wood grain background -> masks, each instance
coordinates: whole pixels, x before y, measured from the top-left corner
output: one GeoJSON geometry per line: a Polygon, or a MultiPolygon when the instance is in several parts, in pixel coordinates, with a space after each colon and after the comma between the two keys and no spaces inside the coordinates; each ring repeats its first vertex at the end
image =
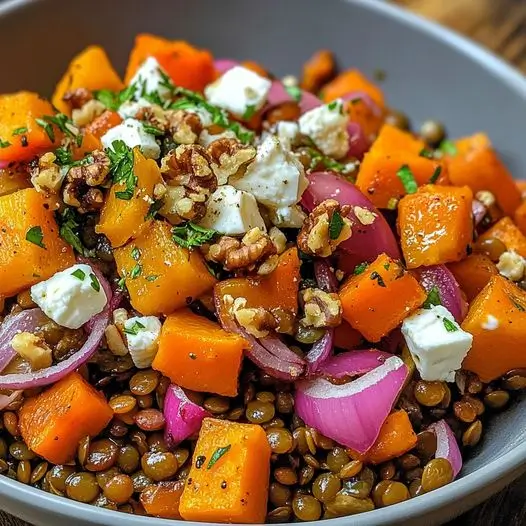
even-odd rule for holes
{"type": "MultiPolygon", "coordinates": [[[[437,21],[467,35],[490,49],[526,73],[526,0],[392,0],[395,2],[426,17],[437,21]]],[[[520,526],[526,524],[526,476],[482,505],[452,522],[449,526],[520,526]]],[[[0,511],[0,526],[30,526],[15,519],[0,511]]]]}

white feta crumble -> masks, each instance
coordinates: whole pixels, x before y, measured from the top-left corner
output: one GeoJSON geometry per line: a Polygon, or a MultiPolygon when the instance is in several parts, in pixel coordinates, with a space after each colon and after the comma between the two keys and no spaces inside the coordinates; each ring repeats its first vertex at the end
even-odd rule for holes
{"type": "Polygon", "coordinates": [[[141,109],[152,106],[151,102],[143,98],[141,98],[136,101],[127,101],[122,104],[117,111],[122,119],[129,119],[134,118],[141,109]]]}
{"type": "Polygon", "coordinates": [[[124,334],[125,332],[129,352],[136,367],[141,369],[150,367],[157,352],[160,334],[162,325],[159,319],[154,316],[146,316],[144,317],[133,317],[128,319],[124,324],[124,334]]]}
{"type": "Polygon", "coordinates": [[[61,326],[73,329],[78,329],[93,317],[104,309],[107,303],[107,297],[101,284],[90,266],[85,264],[78,264],[55,274],[50,278],[31,287],[30,295],[33,300],[47,316],[61,326]]]}
{"type": "Polygon", "coordinates": [[[196,114],[199,118],[203,127],[206,128],[213,124],[213,119],[211,113],[206,109],[202,107],[197,106],[193,107],[184,108],[186,112],[196,114]]]}
{"type": "Polygon", "coordinates": [[[303,211],[299,205],[290,205],[292,206],[275,209],[270,208],[268,209],[270,222],[278,228],[301,228],[307,216],[303,211]]]}
{"type": "Polygon", "coordinates": [[[524,275],[525,269],[525,259],[514,251],[505,251],[500,257],[497,266],[500,274],[508,279],[512,281],[520,281],[524,275]]]}
{"type": "Polygon", "coordinates": [[[349,135],[347,130],[348,120],[348,116],[345,110],[343,102],[339,99],[332,102],[313,109],[303,114],[299,120],[299,128],[301,133],[309,137],[321,151],[325,155],[339,159],[343,158],[347,153],[349,149],[349,135]]]}
{"type": "Polygon", "coordinates": [[[274,136],[268,136],[258,148],[256,156],[253,162],[249,164],[245,173],[241,178],[230,178],[230,183],[236,188],[253,194],[258,202],[272,208],[282,208],[297,204],[308,185],[308,181],[305,175],[303,166],[293,154],[282,146],[279,140],[274,136]]]}
{"type": "Polygon", "coordinates": [[[236,66],[226,72],[217,80],[205,88],[205,96],[210,103],[226,110],[239,117],[242,117],[249,112],[257,111],[262,108],[266,101],[271,85],[271,81],[246,68],[240,66],[236,66]]]}
{"type": "Polygon", "coordinates": [[[124,122],[108,130],[101,138],[104,148],[110,148],[115,140],[122,140],[127,146],[131,148],[139,146],[143,154],[147,158],[157,159],[160,155],[160,148],[153,135],[146,132],[141,121],[134,119],[126,119],[124,122]]]}
{"type": "Polygon", "coordinates": [[[204,227],[215,230],[221,234],[232,235],[240,235],[245,233],[255,227],[259,227],[264,233],[266,230],[265,223],[260,213],[256,200],[252,194],[239,190],[229,185],[223,185],[218,188],[210,197],[207,203],[207,209],[206,214],[199,224],[204,227]]]}
{"type": "Polygon", "coordinates": [[[455,371],[461,368],[461,364],[471,347],[473,339],[472,335],[463,330],[454,319],[453,315],[443,306],[439,305],[428,309],[420,309],[403,321],[402,330],[406,343],[423,380],[432,381],[454,381],[455,371]]]}
{"type": "Polygon", "coordinates": [[[147,93],[146,94],[155,92],[159,95],[161,99],[169,99],[171,95],[171,91],[165,82],[169,77],[154,57],[148,57],[141,65],[131,80],[129,85],[135,85],[139,94],[147,93]]]}
{"type": "Polygon", "coordinates": [[[482,329],[490,331],[496,330],[499,326],[499,320],[494,316],[490,314],[488,314],[485,321],[481,324],[482,329]]]}
{"type": "Polygon", "coordinates": [[[298,123],[291,121],[279,121],[276,125],[275,129],[276,131],[276,135],[284,148],[290,150],[297,141],[299,136],[299,127],[298,123]]]}

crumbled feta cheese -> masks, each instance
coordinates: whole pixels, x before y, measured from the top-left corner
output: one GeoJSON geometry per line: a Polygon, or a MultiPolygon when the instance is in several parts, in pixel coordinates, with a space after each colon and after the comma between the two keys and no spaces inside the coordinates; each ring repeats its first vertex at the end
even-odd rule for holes
{"type": "Polygon", "coordinates": [[[443,306],[439,305],[428,309],[420,309],[403,321],[402,330],[406,343],[423,380],[454,381],[455,371],[461,368],[461,364],[471,347],[473,339],[472,335],[464,331],[454,319],[453,315],[443,306]]]}
{"type": "Polygon", "coordinates": [[[218,134],[210,134],[208,130],[204,129],[200,134],[199,139],[199,144],[202,146],[207,147],[216,140],[224,138],[231,139],[236,139],[236,134],[231,130],[226,130],[218,134]]]}
{"type": "Polygon", "coordinates": [[[245,173],[242,177],[235,179],[231,178],[230,183],[237,188],[253,194],[258,202],[273,208],[281,208],[297,204],[308,185],[308,181],[305,175],[303,166],[293,154],[284,148],[275,136],[268,136],[258,148],[255,160],[249,164],[245,173]]]}
{"type": "Polygon", "coordinates": [[[113,142],[117,140],[122,140],[127,146],[131,148],[139,146],[143,154],[147,158],[157,159],[160,155],[160,148],[153,135],[146,132],[141,121],[134,119],[127,119],[122,123],[112,128],[100,138],[104,148],[110,148],[113,142]]]}
{"type": "Polygon", "coordinates": [[[292,205],[292,206],[275,209],[271,208],[268,209],[269,214],[269,218],[272,224],[280,228],[301,228],[307,216],[300,207],[299,205],[292,205]]]}
{"type": "Polygon", "coordinates": [[[159,319],[154,316],[146,316],[144,317],[133,317],[128,319],[124,324],[124,332],[126,336],[129,352],[136,367],[141,369],[150,367],[157,352],[159,339],[162,325],[159,319]]]}
{"type": "Polygon", "coordinates": [[[525,259],[514,251],[506,251],[501,255],[497,264],[497,267],[501,275],[513,281],[520,281],[524,275],[525,269],[525,259]]]}
{"type": "Polygon", "coordinates": [[[171,91],[166,84],[166,80],[168,76],[161,67],[157,60],[153,57],[148,57],[141,65],[131,80],[129,85],[136,85],[138,94],[158,93],[161,99],[170,99],[171,91]]]}
{"type": "Polygon", "coordinates": [[[47,316],[61,326],[73,329],[78,329],[94,316],[102,311],[107,303],[107,298],[103,288],[90,266],[85,264],[77,264],[63,271],[56,273],[52,277],[33,286],[30,292],[33,300],[47,316]]]}
{"type": "Polygon", "coordinates": [[[256,111],[262,108],[266,101],[271,85],[271,81],[246,68],[240,66],[236,66],[226,72],[213,83],[208,85],[205,89],[205,95],[209,102],[214,105],[229,111],[238,117],[242,117],[247,111],[256,111]]]}
{"type": "Polygon", "coordinates": [[[299,127],[298,123],[291,121],[279,121],[276,125],[276,135],[280,141],[283,147],[290,150],[297,141],[299,134],[299,127]]]}
{"type": "Polygon", "coordinates": [[[141,109],[152,106],[151,102],[145,99],[141,98],[136,101],[128,101],[122,104],[118,109],[118,113],[122,119],[128,119],[135,118],[137,114],[141,109]]]}
{"type": "Polygon", "coordinates": [[[348,117],[341,100],[336,100],[328,104],[317,107],[303,114],[299,120],[299,129],[302,134],[308,136],[325,155],[339,159],[345,156],[349,149],[349,135],[347,129],[348,121],[348,117]]]}
{"type": "Polygon", "coordinates": [[[482,329],[490,331],[495,330],[499,327],[499,320],[494,316],[490,314],[488,314],[486,318],[486,321],[482,323],[481,328],[482,326],[482,329]]]}
{"type": "Polygon", "coordinates": [[[240,235],[245,233],[255,227],[259,227],[262,231],[266,231],[265,223],[259,211],[256,200],[252,194],[238,190],[232,186],[228,185],[224,185],[219,187],[210,197],[207,203],[207,209],[205,217],[199,223],[200,225],[226,235],[240,235]]]}

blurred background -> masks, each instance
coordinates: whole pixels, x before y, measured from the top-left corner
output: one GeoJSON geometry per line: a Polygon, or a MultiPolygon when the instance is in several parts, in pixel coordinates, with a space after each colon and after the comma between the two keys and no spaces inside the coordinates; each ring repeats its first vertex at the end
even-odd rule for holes
{"type": "Polygon", "coordinates": [[[392,0],[392,1],[428,18],[433,19],[455,30],[468,36],[487,47],[526,73],[526,0],[392,0]]]}

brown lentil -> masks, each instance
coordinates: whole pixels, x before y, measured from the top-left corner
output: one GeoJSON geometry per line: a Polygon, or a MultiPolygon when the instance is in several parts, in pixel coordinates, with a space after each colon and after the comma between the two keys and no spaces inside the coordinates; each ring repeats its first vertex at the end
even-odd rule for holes
{"type": "Polygon", "coordinates": [[[127,474],[133,473],[138,467],[140,463],[140,456],[138,450],[132,445],[123,445],[119,450],[117,457],[117,464],[122,471],[127,474]]]}
{"type": "Polygon", "coordinates": [[[294,440],[292,434],[289,430],[280,427],[278,428],[271,428],[266,431],[267,439],[269,443],[272,453],[283,454],[288,453],[292,451],[294,447],[294,440]]]}
{"type": "Polygon", "coordinates": [[[304,465],[301,469],[299,473],[299,482],[300,486],[302,486],[306,485],[311,481],[315,474],[315,468],[309,465],[304,465]]]}
{"type": "Polygon", "coordinates": [[[87,503],[94,501],[99,494],[100,488],[95,477],[92,473],[84,472],[79,473],[74,473],[67,478],[65,482],[67,496],[72,499],[80,502],[87,503]]]}
{"type": "Polygon", "coordinates": [[[108,402],[115,414],[123,414],[128,413],[133,410],[136,406],[137,401],[133,396],[129,395],[121,395],[113,398],[108,402]]]}
{"type": "Polygon", "coordinates": [[[312,455],[311,454],[307,454],[303,457],[305,462],[305,463],[310,466],[314,469],[318,469],[320,468],[320,464],[316,458],[312,455]]]}
{"type": "Polygon", "coordinates": [[[130,476],[132,480],[134,491],[135,492],[139,493],[155,482],[150,478],[141,470],[134,473],[130,476]]]}
{"type": "Polygon", "coordinates": [[[0,436],[0,459],[4,459],[7,457],[8,447],[6,441],[2,438],[0,436]]]}
{"type": "Polygon", "coordinates": [[[462,437],[462,442],[464,446],[474,447],[478,444],[481,438],[482,432],[482,424],[480,420],[475,420],[477,421],[473,422],[463,434],[462,437]]]}
{"type": "Polygon", "coordinates": [[[128,427],[122,422],[118,420],[113,420],[109,428],[109,432],[113,437],[120,438],[125,436],[128,432],[128,427]]]}
{"type": "Polygon", "coordinates": [[[146,436],[144,432],[140,431],[133,431],[130,435],[131,442],[135,444],[138,451],[141,455],[145,454],[149,449],[146,436]]]}
{"type": "Polygon", "coordinates": [[[166,480],[175,475],[179,467],[175,455],[169,452],[156,452],[152,453],[146,453],[141,460],[141,465],[145,475],[156,481],[161,481],[166,480]]]}
{"type": "Polygon", "coordinates": [[[30,482],[31,474],[31,462],[27,460],[23,460],[18,463],[16,477],[18,481],[24,484],[28,484],[30,482]]]}
{"type": "Polygon", "coordinates": [[[305,427],[298,427],[293,431],[294,443],[295,441],[297,451],[302,455],[307,453],[309,450],[306,437],[307,431],[305,427]]]}
{"type": "Polygon", "coordinates": [[[261,391],[256,394],[256,399],[262,402],[268,402],[272,403],[274,402],[276,398],[274,394],[274,393],[267,391],[261,391]]]}
{"type": "Polygon", "coordinates": [[[463,401],[458,401],[453,404],[453,408],[455,416],[461,421],[466,423],[470,423],[474,421],[477,417],[477,413],[475,409],[472,404],[465,400],[461,400],[463,401]]]}
{"type": "Polygon", "coordinates": [[[415,497],[423,494],[424,492],[421,485],[421,479],[415,479],[410,483],[409,488],[409,490],[411,497],[415,497]]]}
{"type": "Polygon", "coordinates": [[[423,468],[419,467],[408,470],[405,474],[405,477],[407,481],[411,481],[415,479],[420,479],[422,476],[423,472],[423,468]]]}
{"type": "Polygon", "coordinates": [[[441,403],[446,394],[446,391],[443,382],[435,381],[428,381],[420,380],[415,384],[414,393],[416,400],[421,404],[428,407],[434,407],[441,403]]]}
{"type": "Polygon", "coordinates": [[[509,393],[503,390],[496,390],[485,395],[484,399],[484,403],[492,409],[502,409],[509,401],[510,397],[509,393]]]}
{"type": "Polygon", "coordinates": [[[284,506],[290,503],[292,493],[290,489],[286,486],[277,482],[271,482],[269,489],[269,500],[273,505],[277,507],[284,506]]]}
{"type": "Polygon", "coordinates": [[[94,472],[105,471],[112,467],[117,461],[119,449],[115,443],[108,439],[102,439],[90,444],[84,465],[87,470],[94,472]]]}
{"type": "Polygon", "coordinates": [[[53,488],[60,492],[65,492],[66,488],[65,482],[67,478],[75,472],[74,466],[62,465],[55,465],[50,469],[46,475],[46,480],[51,484],[53,488]]]}
{"type": "Polygon", "coordinates": [[[15,438],[19,436],[18,419],[16,413],[10,412],[5,412],[3,415],[3,425],[7,432],[15,438]]]}
{"type": "Polygon", "coordinates": [[[134,420],[136,424],[141,430],[146,431],[155,431],[159,430],[163,428],[165,424],[165,419],[163,413],[157,409],[150,408],[141,410],[134,416],[134,420]]]}
{"type": "Polygon", "coordinates": [[[381,466],[380,471],[380,478],[383,480],[389,480],[393,479],[396,474],[396,468],[393,462],[389,461],[381,466]]]}
{"type": "Polygon", "coordinates": [[[113,502],[110,501],[104,494],[100,494],[97,498],[92,504],[98,507],[109,509],[116,511],[118,510],[118,509],[117,505],[113,502]]]}
{"type": "Polygon", "coordinates": [[[275,408],[273,404],[269,402],[264,402],[257,400],[253,400],[248,403],[245,413],[248,421],[254,424],[262,424],[271,420],[274,418],[275,412],[275,408]]]}
{"type": "Polygon", "coordinates": [[[423,123],[420,129],[420,135],[425,142],[433,146],[437,146],[445,139],[446,135],[445,129],[443,124],[438,121],[434,120],[428,120],[423,123]]]}
{"type": "Polygon", "coordinates": [[[513,390],[520,390],[526,388],[526,376],[516,374],[509,377],[503,380],[503,386],[508,389],[513,390]]]}
{"type": "Polygon", "coordinates": [[[343,492],[356,498],[362,499],[366,498],[371,494],[372,486],[369,482],[361,480],[355,480],[353,481],[345,481],[344,484],[343,492]]]}
{"type": "Polygon", "coordinates": [[[186,462],[190,456],[190,452],[186,449],[182,448],[178,448],[173,451],[173,453],[179,466],[183,466],[186,462]]]}
{"type": "Polygon", "coordinates": [[[424,491],[428,492],[443,486],[451,482],[454,478],[452,466],[448,460],[443,458],[436,458],[427,463],[423,471],[421,484],[424,491]]]}
{"type": "Polygon", "coordinates": [[[424,431],[417,434],[417,442],[416,449],[418,454],[422,459],[427,460],[434,456],[437,448],[437,441],[435,433],[428,431],[424,431]]]}
{"type": "Polygon", "coordinates": [[[410,494],[408,489],[406,485],[400,482],[396,481],[391,481],[388,486],[384,491],[380,498],[382,506],[388,506],[402,502],[410,498],[410,494]]]}
{"type": "Polygon", "coordinates": [[[118,469],[119,468],[113,467],[106,471],[98,472],[95,474],[97,482],[99,485],[101,489],[103,489],[109,480],[116,476],[120,473],[118,469]]]}
{"type": "Polygon", "coordinates": [[[36,456],[27,446],[24,442],[15,442],[10,445],[9,450],[10,455],[17,460],[21,461],[28,460],[33,460],[36,456]]]}
{"type": "Polygon", "coordinates": [[[77,457],[79,462],[81,466],[84,466],[88,453],[90,445],[90,437],[86,434],[79,442],[77,449],[77,457]]]}
{"type": "Polygon", "coordinates": [[[213,414],[222,414],[227,412],[230,407],[230,403],[229,399],[225,397],[214,396],[207,398],[204,402],[204,408],[208,411],[213,414]]]}
{"type": "Polygon", "coordinates": [[[409,117],[404,113],[400,111],[392,109],[389,110],[385,118],[385,123],[389,124],[402,130],[410,130],[411,126],[410,125],[409,117]]]}
{"type": "Polygon", "coordinates": [[[31,484],[35,484],[38,482],[45,476],[49,466],[47,462],[46,461],[42,461],[35,467],[31,474],[30,483],[31,484]]]}
{"type": "Polygon", "coordinates": [[[420,466],[420,459],[416,455],[409,453],[402,455],[398,460],[398,462],[401,468],[406,471],[416,468],[420,466]]]}
{"type": "Polygon", "coordinates": [[[148,448],[149,446],[149,451],[154,452],[165,452],[170,451],[165,441],[163,432],[155,432],[148,436],[147,440],[148,448]]]}
{"type": "Polygon", "coordinates": [[[292,508],[295,516],[302,521],[313,521],[318,520],[321,516],[322,511],[320,502],[310,495],[296,495],[292,501],[292,508]]]}
{"type": "Polygon", "coordinates": [[[137,404],[140,409],[148,409],[152,407],[154,402],[154,398],[152,394],[149,394],[145,395],[137,396],[136,401],[137,399],[137,404]]]}
{"type": "Polygon", "coordinates": [[[477,242],[474,246],[474,251],[485,255],[489,257],[493,262],[497,262],[502,254],[507,250],[506,246],[503,242],[496,238],[490,238],[477,242]]]}
{"type": "Polygon", "coordinates": [[[238,407],[233,409],[228,412],[227,417],[228,420],[235,421],[239,420],[244,414],[244,410],[242,407],[238,407]]]}
{"type": "Polygon", "coordinates": [[[353,496],[340,493],[331,501],[325,504],[325,518],[332,518],[352,515],[373,510],[375,506],[373,502],[370,498],[357,498],[353,496]]]}
{"type": "Polygon", "coordinates": [[[270,428],[284,428],[285,426],[285,422],[280,418],[276,418],[276,417],[264,424],[262,424],[262,427],[266,430],[270,428]]]}
{"type": "Polygon", "coordinates": [[[289,522],[292,512],[291,508],[288,506],[281,506],[271,511],[267,514],[267,518],[268,522],[273,523],[278,523],[289,522]]]}
{"type": "Polygon", "coordinates": [[[117,475],[109,480],[105,485],[103,489],[104,494],[109,500],[118,504],[124,504],[130,499],[133,494],[134,490],[132,479],[128,475],[123,474],[117,475]]]}
{"type": "Polygon", "coordinates": [[[345,479],[353,477],[357,475],[361,471],[363,467],[363,463],[358,460],[352,460],[346,464],[342,467],[339,473],[339,478],[345,479]]]}
{"type": "Polygon", "coordinates": [[[286,467],[278,467],[274,472],[274,478],[280,483],[284,485],[289,486],[296,484],[298,481],[298,477],[296,473],[292,468],[286,467]]]}
{"type": "Polygon", "coordinates": [[[115,419],[116,418],[125,424],[129,426],[131,426],[135,424],[134,416],[138,413],[138,409],[136,406],[135,408],[128,412],[129,413],[119,414],[115,415],[115,419]]]}
{"type": "Polygon", "coordinates": [[[291,393],[285,392],[278,392],[276,396],[276,409],[278,413],[285,414],[289,414],[293,412],[294,406],[294,399],[291,393]]]}
{"type": "Polygon", "coordinates": [[[160,380],[160,373],[152,369],[136,372],[130,379],[129,384],[130,390],[132,394],[140,396],[149,394],[155,391],[159,384],[160,380]]]}
{"type": "Polygon", "coordinates": [[[321,502],[327,502],[333,499],[341,489],[341,481],[338,476],[330,472],[318,475],[312,484],[312,495],[321,502]]]}

